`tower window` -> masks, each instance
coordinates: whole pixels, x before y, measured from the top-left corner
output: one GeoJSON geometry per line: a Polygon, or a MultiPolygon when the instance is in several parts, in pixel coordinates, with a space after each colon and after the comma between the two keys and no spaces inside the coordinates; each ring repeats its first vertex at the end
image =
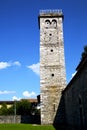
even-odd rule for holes
{"type": "Polygon", "coordinates": [[[51,32],[49,35],[50,36],[52,36],[51,32]]]}
{"type": "Polygon", "coordinates": [[[56,29],[57,25],[57,22],[54,18],[52,21],[53,28],[54,26],[56,29]]]}
{"type": "Polygon", "coordinates": [[[46,20],[45,23],[45,27],[48,28],[49,28],[51,23],[50,20],[46,20]]]}
{"type": "Polygon", "coordinates": [[[55,113],[55,104],[53,104],[53,110],[55,113]]]}
{"type": "Polygon", "coordinates": [[[53,52],[53,49],[49,50],[52,52],[53,52]]]}
{"type": "Polygon", "coordinates": [[[54,77],[54,74],[51,74],[52,77],[54,77]]]}

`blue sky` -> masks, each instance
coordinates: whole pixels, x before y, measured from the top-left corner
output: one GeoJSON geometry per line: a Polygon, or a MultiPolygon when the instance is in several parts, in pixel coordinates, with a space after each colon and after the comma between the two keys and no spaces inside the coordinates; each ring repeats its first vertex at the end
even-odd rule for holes
{"type": "Polygon", "coordinates": [[[40,85],[39,66],[39,62],[40,54],[39,56],[40,38],[40,34],[38,26],[38,18],[39,12],[40,10],[49,9],[62,9],[64,16],[63,28],[64,34],[64,41],[65,55],[66,73],[67,83],[69,82],[72,76],[72,75],[75,71],[75,69],[79,63],[81,58],[81,54],[85,45],[87,44],[87,1],[85,0],[0,0],[0,100],[11,100],[25,98],[35,98],[39,93],[40,95],[40,85]]]}

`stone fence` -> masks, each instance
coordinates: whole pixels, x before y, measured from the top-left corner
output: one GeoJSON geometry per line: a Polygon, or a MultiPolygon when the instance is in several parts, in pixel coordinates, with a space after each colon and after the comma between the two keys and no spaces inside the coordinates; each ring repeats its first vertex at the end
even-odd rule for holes
{"type": "Polygon", "coordinates": [[[0,124],[5,123],[21,123],[21,116],[19,115],[20,116],[15,116],[11,115],[13,116],[0,116],[0,124]]]}
{"type": "Polygon", "coordinates": [[[16,123],[25,123],[36,124],[40,124],[40,116],[39,115],[27,116],[15,115],[17,116],[12,115],[10,116],[6,115],[8,116],[0,116],[0,124],[6,123],[7,124],[8,123],[9,124],[13,123],[11,124],[16,123]]]}

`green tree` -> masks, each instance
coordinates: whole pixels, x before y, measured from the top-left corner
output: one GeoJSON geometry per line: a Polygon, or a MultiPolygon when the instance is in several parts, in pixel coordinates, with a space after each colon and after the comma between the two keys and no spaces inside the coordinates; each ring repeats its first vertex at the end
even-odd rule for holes
{"type": "Polygon", "coordinates": [[[87,56],[87,45],[85,46],[84,47],[84,51],[82,53],[82,59],[87,56]]]}
{"type": "Polygon", "coordinates": [[[34,104],[32,105],[28,100],[24,99],[20,101],[15,101],[13,105],[10,107],[8,109],[6,103],[3,103],[1,108],[0,111],[0,115],[14,115],[16,110],[16,115],[39,115],[40,113],[40,111],[36,109],[35,105],[34,104]]]}
{"type": "Polygon", "coordinates": [[[16,113],[19,115],[30,115],[31,113],[31,103],[28,101],[24,99],[25,100],[22,100],[18,102],[16,102],[16,113]]]}
{"type": "Polygon", "coordinates": [[[12,105],[12,106],[8,108],[8,115],[14,115],[14,105],[12,105]]]}
{"type": "Polygon", "coordinates": [[[6,103],[3,103],[1,108],[0,111],[0,115],[8,115],[8,111],[6,103]]]}

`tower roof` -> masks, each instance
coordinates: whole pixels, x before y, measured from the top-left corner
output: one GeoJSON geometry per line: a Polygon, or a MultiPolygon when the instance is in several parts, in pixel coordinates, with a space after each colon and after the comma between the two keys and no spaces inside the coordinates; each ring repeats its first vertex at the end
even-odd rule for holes
{"type": "Polygon", "coordinates": [[[58,10],[56,9],[54,10],[40,10],[40,14],[39,12],[41,18],[42,17],[46,17],[44,16],[49,17],[53,17],[51,16],[56,17],[58,16],[59,17],[63,16],[62,10],[58,10]]]}
{"type": "Polygon", "coordinates": [[[40,10],[40,16],[59,16],[63,15],[62,10],[58,10],[56,9],[54,10],[40,10]]]}

